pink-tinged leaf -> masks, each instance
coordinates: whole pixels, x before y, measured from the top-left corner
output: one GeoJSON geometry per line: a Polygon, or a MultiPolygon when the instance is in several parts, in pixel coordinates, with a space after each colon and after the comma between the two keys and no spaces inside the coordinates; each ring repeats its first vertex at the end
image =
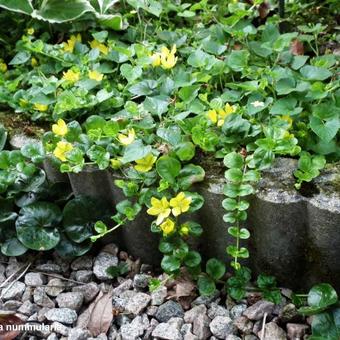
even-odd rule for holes
{"type": "Polygon", "coordinates": [[[92,310],[89,322],[87,327],[93,336],[97,336],[102,333],[106,334],[108,331],[112,321],[113,317],[112,292],[108,292],[102,296],[96,301],[92,310]]]}
{"type": "Polygon", "coordinates": [[[291,45],[290,50],[293,55],[304,55],[304,46],[302,42],[296,39],[297,40],[292,41],[291,45]]]}
{"type": "Polygon", "coordinates": [[[20,331],[12,330],[14,331],[9,330],[9,331],[6,330],[6,326],[15,325],[21,325],[24,323],[23,320],[18,317],[13,313],[15,312],[0,311],[0,340],[11,340],[16,338],[21,332],[20,331]]]}

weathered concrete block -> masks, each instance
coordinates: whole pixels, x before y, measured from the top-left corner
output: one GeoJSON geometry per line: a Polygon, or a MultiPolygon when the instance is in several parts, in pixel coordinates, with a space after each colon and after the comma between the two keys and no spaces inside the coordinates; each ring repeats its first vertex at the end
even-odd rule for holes
{"type": "Polygon", "coordinates": [[[69,180],[73,191],[76,196],[82,195],[91,197],[99,199],[107,203],[112,209],[115,205],[115,201],[114,196],[115,194],[113,181],[110,172],[106,170],[100,170],[96,167],[88,165],[79,173],[68,173],[69,180]]]}
{"type": "Polygon", "coordinates": [[[68,175],[65,173],[61,173],[57,166],[53,163],[53,160],[49,157],[47,157],[44,161],[42,166],[44,171],[45,171],[48,182],[53,184],[54,183],[62,182],[64,183],[68,183],[69,181],[68,175]]]}

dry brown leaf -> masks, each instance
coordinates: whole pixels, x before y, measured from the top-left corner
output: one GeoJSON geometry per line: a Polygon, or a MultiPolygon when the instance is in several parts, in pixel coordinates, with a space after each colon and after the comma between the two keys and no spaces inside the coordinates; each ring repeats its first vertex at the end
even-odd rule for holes
{"type": "Polygon", "coordinates": [[[302,42],[296,39],[297,40],[292,41],[290,48],[291,53],[294,55],[304,55],[304,46],[302,42]]]}
{"type": "Polygon", "coordinates": [[[23,324],[23,320],[18,317],[11,312],[1,311],[0,312],[0,340],[11,340],[17,337],[20,333],[20,331],[8,331],[6,330],[6,326],[11,325],[19,325],[23,324]]]}
{"type": "Polygon", "coordinates": [[[104,295],[102,291],[100,291],[96,298],[83,313],[79,315],[76,326],[83,329],[87,329],[91,316],[93,310],[96,304],[100,298],[104,295]]]}
{"type": "Polygon", "coordinates": [[[268,4],[264,3],[260,4],[258,11],[259,9],[259,15],[261,19],[263,19],[267,17],[269,12],[269,8],[268,4]]]}
{"type": "Polygon", "coordinates": [[[194,294],[195,288],[195,286],[193,282],[189,280],[179,280],[176,285],[176,298],[185,297],[196,295],[194,294]]]}
{"type": "Polygon", "coordinates": [[[126,261],[126,263],[129,267],[129,274],[127,276],[128,278],[132,278],[137,274],[139,273],[141,265],[141,263],[140,259],[138,259],[134,261],[129,258],[126,261]]]}
{"type": "Polygon", "coordinates": [[[87,327],[93,336],[97,336],[102,333],[106,334],[108,331],[110,326],[113,319],[113,315],[112,310],[113,310],[112,299],[112,291],[102,295],[95,303],[91,313],[90,319],[87,327]]]}

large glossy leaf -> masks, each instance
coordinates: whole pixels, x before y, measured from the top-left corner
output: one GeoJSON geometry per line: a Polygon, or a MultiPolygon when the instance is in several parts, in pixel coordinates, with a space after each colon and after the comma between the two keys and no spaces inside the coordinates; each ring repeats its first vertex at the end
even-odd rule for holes
{"type": "Polygon", "coordinates": [[[165,180],[170,183],[174,183],[175,182],[175,178],[179,175],[181,168],[181,164],[176,158],[172,157],[166,155],[159,158],[156,164],[156,168],[159,175],[165,180]]]}
{"type": "Polygon", "coordinates": [[[17,235],[20,242],[29,249],[38,250],[48,250],[54,248],[58,243],[60,239],[60,235],[56,226],[61,222],[62,216],[61,212],[58,206],[54,204],[46,202],[37,202],[24,207],[20,211],[20,215],[16,221],[16,225],[17,235]]]}
{"type": "Polygon", "coordinates": [[[27,248],[16,238],[12,238],[7,240],[1,245],[1,251],[4,255],[9,256],[20,256],[24,254],[27,250],[27,248]]]}
{"type": "Polygon", "coordinates": [[[22,227],[29,227],[36,228],[34,227],[47,228],[52,228],[57,226],[61,222],[62,218],[62,214],[58,206],[52,203],[46,202],[37,202],[22,208],[20,211],[20,215],[17,220],[16,225],[22,227]]]}
{"type": "Polygon", "coordinates": [[[33,12],[32,1],[30,0],[0,0],[0,7],[13,11],[26,14],[30,14],[33,12]]]}
{"type": "Polygon", "coordinates": [[[312,323],[312,336],[308,339],[313,340],[336,340],[340,339],[340,308],[338,308],[328,312],[322,313],[314,316],[312,323]]]}
{"type": "Polygon", "coordinates": [[[105,204],[97,200],[91,199],[90,197],[80,196],[72,200],[67,203],[64,208],[63,213],[64,218],[63,223],[66,233],[69,239],[77,243],[80,243],[92,236],[94,223],[98,220],[103,218],[107,212],[105,208],[105,204]]]}
{"type": "Polygon", "coordinates": [[[43,6],[37,11],[33,13],[33,17],[39,19],[48,21],[52,23],[60,23],[76,19],[83,15],[84,13],[89,12],[93,12],[94,8],[90,4],[88,0],[48,0],[43,2],[43,6]]]}
{"type": "Polygon", "coordinates": [[[65,257],[76,257],[81,256],[88,252],[90,250],[93,243],[89,240],[81,243],[75,243],[70,240],[65,236],[62,236],[60,241],[56,247],[56,250],[60,256],[65,257]]]}
{"type": "Polygon", "coordinates": [[[308,295],[308,306],[300,308],[299,312],[305,315],[311,315],[319,313],[325,310],[329,307],[337,303],[338,299],[337,293],[331,285],[327,283],[323,283],[313,286],[308,295]]]}

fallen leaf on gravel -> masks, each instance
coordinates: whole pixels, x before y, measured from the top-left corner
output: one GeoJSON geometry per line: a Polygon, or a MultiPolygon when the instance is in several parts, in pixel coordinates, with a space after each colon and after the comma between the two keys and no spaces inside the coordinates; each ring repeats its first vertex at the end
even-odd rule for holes
{"type": "Polygon", "coordinates": [[[0,311],[0,340],[11,340],[17,337],[20,333],[20,331],[8,331],[6,330],[6,326],[11,325],[20,325],[24,323],[21,319],[12,313],[13,312],[0,311]]]}
{"type": "Polygon", "coordinates": [[[126,261],[126,263],[129,267],[129,274],[127,276],[128,278],[132,278],[137,274],[139,273],[141,265],[141,263],[140,259],[135,260],[137,261],[132,261],[132,260],[128,258],[126,261]]]}
{"type": "Polygon", "coordinates": [[[113,308],[112,301],[112,291],[102,295],[99,299],[94,302],[94,306],[92,310],[89,322],[87,328],[91,332],[93,336],[97,336],[102,333],[106,334],[108,331],[111,324],[113,318],[113,314],[112,312],[113,308]]]}
{"type": "Polygon", "coordinates": [[[193,282],[189,280],[178,280],[176,286],[176,291],[175,289],[176,296],[177,298],[184,297],[193,296],[195,295],[194,290],[195,292],[195,286],[193,282]]]}
{"type": "Polygon", "coordinates": [[[103,295],[104,295],[102,291],[100,291],[96,298],[88,307],[83,313],[79,315],[76,326],[83,329],[87,329],[91,316],[93,310],[98,301],[100,300],[103,295]]]}

